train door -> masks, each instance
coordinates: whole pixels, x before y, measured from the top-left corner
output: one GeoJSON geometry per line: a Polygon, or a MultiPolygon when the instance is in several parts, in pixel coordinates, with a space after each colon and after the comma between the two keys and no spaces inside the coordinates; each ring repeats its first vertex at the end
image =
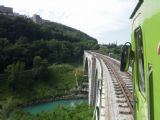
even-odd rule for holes
{"type": "Polygon", "coordinates": [[[136,81],[136,86],[138,86],[136,90],[135,89],[136,102],[136,106],[135,106],[136,108],[135,115],[138,119],[135,120],[146,120],[145,111],[144,113],[145,105],[145,82],[144,67],[144,55],[143,42],[143,38],[142,31],[141,27],[138,27],[135,31],[135,35],[136,55],[137,56],[136,63],[136,71],[137,71],[135,75],[136,81]]]}

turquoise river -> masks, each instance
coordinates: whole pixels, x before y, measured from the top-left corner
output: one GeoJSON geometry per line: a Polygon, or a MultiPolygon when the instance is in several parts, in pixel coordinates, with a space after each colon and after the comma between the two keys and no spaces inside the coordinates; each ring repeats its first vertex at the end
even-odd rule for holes
{"type": "Polygon", "coordinates": [[[41,104],[28,107],[24,108],[23,110],[27,112],[29,112],[33,114],[36,114],[42,112],[42,111],[47,112],[52,110],[58,106],[60,105],[61,106],[74,106],[76,104],[85,103],[83,102],[87,103],[87,99],[72,99],[68,100],[61,100],[45,103],[41,104]]]}

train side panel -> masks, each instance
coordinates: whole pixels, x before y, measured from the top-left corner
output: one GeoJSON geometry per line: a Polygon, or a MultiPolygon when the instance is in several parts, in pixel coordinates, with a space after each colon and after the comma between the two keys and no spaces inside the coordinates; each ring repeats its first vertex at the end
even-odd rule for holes
{"type": "Polygon", "coordinates": [[[157,50],[159,45],[159,50],[160,48],[160,1],[158,0],[148,0],[144,1],[140,8],[136,13],[134,16],[133,20],[132,31],[132,45],[135,56],[134,67],[134,74],[133,76],[134,80],[134,84],[135,110],[135,116],[136,120],[160,120],[160,108],[159,110],[160,104],[160,56],[157,50]]]}

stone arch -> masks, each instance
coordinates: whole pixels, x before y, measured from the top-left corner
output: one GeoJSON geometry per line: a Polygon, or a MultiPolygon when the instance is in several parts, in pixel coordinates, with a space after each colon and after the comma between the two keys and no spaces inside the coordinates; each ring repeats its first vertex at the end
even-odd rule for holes
{"type": "Polygon", "coordinates": [[[96,55],[93,54],[89,52],[85,51],[84,54],[84,65],[83,63],[84,67],[83,66],[84,76],[86,80],[87,78],[86,82],[88,79],[88,99],[89,97],[88,101],[90,105],[97,105],[97,103],[99,103],[97,99],[99,98],[99,92],[98,94],[99,90],[98,92],[99,86],[99,81],[102,80],[102,70],[101,63],[99,59],[97,59],[96,55]]]}
{"type": "Polygon", "coordinates": [[[88,60],[89,59],[85,58],[84,67],[84,71],[83,69],[84,73],[84,76],[87,80],[88,81],[89,68],[89,65],[88,60]]]}
{"type": "Polygon", "coordinates": [[[94,86],[94,90],[93,88],[94,92],[94,96],[93,103],[94,105],[97,104],[97,99],[98,95],[97,91],[98,87],[97,81],[98,83],[98,69],[95,69],[94,80],[93,82],[94,86]],[[94,83],[94,81],[95,81],[95,82],[94,83]]]}

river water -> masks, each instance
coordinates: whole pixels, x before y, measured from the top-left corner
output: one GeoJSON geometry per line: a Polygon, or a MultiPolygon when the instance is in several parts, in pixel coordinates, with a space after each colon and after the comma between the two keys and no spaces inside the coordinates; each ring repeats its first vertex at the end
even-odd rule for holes
{"type": "Polygon", "coordinates": [[[60,100],[51,102],[45,103],[38,105],[36,105],[24,108],[23,110],[27,112],[29,112],[33,114],[36,114],[42,112],[42,111],[47,112],[48,112],[54,109],[58,106],[60,105],[61,106],[74,106],[75,104],[86,103],[87,103],[87,99],[71,99],[69,100],[60,100]]]}

